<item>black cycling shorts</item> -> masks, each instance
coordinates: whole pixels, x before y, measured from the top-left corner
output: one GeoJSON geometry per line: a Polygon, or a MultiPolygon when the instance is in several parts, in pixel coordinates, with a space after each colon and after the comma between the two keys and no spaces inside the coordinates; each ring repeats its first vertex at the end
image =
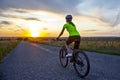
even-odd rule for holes
{"type": "Polygon", "coordinates": [[[81,41],[81,37],[79,36],[69,36],[69,37],[66,42],[67,45],[72,44],[70,43],[74,42],[74,49],[79,49],[80,41],[81,41]]]}

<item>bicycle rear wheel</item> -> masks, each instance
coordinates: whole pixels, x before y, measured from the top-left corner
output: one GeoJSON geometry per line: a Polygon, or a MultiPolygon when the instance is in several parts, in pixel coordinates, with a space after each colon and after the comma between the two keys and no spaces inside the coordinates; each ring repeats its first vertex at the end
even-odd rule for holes
{"type": "Polygon", "coordinates": [[[68,58],[66,57],[67,53],[65,49],[63,48],[61,48],[59,53],[59,57],[61,65],[65,68],[68,64],[68,58]]]}
{"type": "Polygon", "coordinates": [[[76,71],[81,78],[83,78],[87,76],[90,70],[90,65],[89,60],[86,54],[84,53],[86,52],[80,51],[79,51],[75,54],[77,54],[77,57],[75,57],[75,62],[73,64],[76,71]]]}

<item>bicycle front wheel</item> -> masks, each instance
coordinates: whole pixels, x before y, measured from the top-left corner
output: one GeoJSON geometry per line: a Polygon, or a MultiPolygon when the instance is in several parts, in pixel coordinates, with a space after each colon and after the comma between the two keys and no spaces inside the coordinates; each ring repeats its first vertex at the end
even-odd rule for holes
{"type": "Polygon", "coordinates": [[[81,78],[83,78],[87,76],[90,70],[90,65],[89,60],[86,54],[84,54],[86,53],[82,51],[78,51],[77,54],[76,58],[75,56],[75,60],[74,64],[73,64],[76,71],[81,78]]]}
{"type": "Polygon", "coordinates": [[[68,64],[68,58],[66,57],[67,53],[65,49],[63,48],[61,48],[59,53],[59,57],[61,65],[65,68],[68,64]]]}

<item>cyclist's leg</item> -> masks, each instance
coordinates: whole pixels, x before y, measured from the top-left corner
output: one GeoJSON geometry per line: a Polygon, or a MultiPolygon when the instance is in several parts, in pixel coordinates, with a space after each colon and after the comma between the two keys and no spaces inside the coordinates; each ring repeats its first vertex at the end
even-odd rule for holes
{"type": "Polygon", "coordinates": [[[75,39],[74,46],[75,51],[76,50],[80,48],[79,47],[81,41],[81,37],[79,36],[78,35],[75,39]]]}
{"type": "Polygon", "coordinates": [[[67,40],[65,44],[65,46],[67,50],[67,52],[70,52],[71,49],[70,49],[69,45],[74,41],[72,37],[70,36],[67,40]]]}
{"type": "Polygon", "coordinates": [[[80,50],[77,49],[79,49],[80,41],[81,41],[81,37],[80,36],[76,36],[75,38],[74,45],[74,49],[73,53],[74,57],[70,60],[70,62],[74,62],[75,61],[75,57],[79,56],[78,55],[74,53],[78,53],[76,52],[80,50]]]}

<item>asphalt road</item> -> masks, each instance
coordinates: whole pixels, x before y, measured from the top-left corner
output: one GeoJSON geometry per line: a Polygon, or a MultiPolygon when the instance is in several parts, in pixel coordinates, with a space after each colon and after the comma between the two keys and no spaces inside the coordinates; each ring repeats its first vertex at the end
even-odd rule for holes
{"type": "Polygon", "coordinates": [[[86,52],[90,60],[91,69],[89,75],[84,79],[80,78],[76,73],[71,63],[66,67],[68,68],[63,68],[60,64],[58,56],[59,51],[60,47],[56,47],[44,45],[42,45],[26,42],[22,41],[12,52],[11,50],[10,54],[5,57],[2,64],[0,64],[0,80],[120,80],[120,56],[115,56],[102,54],[91,52],[86,52]]]}

